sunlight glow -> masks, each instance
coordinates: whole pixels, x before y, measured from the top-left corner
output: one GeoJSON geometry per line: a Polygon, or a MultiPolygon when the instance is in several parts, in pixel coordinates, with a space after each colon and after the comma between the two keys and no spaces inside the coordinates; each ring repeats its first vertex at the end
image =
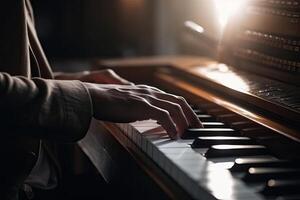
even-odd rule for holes
{"type": "Polygon", "coordinates": [[[245,2],[247,0],[214,0],[220,25],[222,30],[223,30],[228,21],[229,17],[236,13],[239,9],[245,2]]]}
{"type": "Polygon", "coordinates": [[[214,81],[222,83],[223,85],[238,91],[243,92],[249,92],[250,89],[248,85],[243,79],[242,77],[241,77],[233,71],[229,69],[227,65],[223,64],[213,64],[205,68],[199,67],[198,70],[199,71],[210,79],[214,80],[214,81]],[[208,71],[208,72],[206,71],[207,69],[208,71]]]}

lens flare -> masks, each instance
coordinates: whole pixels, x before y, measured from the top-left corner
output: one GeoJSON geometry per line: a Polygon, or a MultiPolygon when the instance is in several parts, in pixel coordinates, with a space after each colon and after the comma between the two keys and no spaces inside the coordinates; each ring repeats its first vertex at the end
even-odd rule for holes
{"type": "Polygon", "coordinates": [[[240,7],[247,1],[245,0],[214,0],[215,5],[216,7],[218,19],[222,30],[223,30],[226,25],[229,18],[229,17],[238,12],[240,7]]]}

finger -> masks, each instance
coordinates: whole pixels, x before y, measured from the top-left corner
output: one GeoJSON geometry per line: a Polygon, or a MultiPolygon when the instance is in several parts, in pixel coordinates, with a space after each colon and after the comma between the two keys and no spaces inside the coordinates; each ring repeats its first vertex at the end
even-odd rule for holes
{"type": "Polygon", "coordinates": [[[135,84],[123,78],[116,73],[112,70],[110,69],[108,69],[103,72],[108,75],[106,76],[109,77],[113,83],[114,82],[116,84],[129,85],[133,85],[135,84]]]}
{"type": "Polygon", "coordinates": [[[159,98],[179,104],[182,108],[186,117],[188,120],[190,126],[193,127],[203,127],[203,126],[198,118],[186,101],[183,97],[181,97],[170,94],[163,92],[163,93],[158,90],[153,90],[149,87],[141,88],[141,86],[137,86],[139,87],[133,90],[136,92],[142,94],[149,94],[153,96],[159,97],[159,98]]]}
{"type": "Polygon", "coordinates": [[[170,94],[166,93],[164,94],[160,93],[156,93],[155,96],[161,99],[162,99],[176,103],[180,105],[188,121],[189,125],[189,126],[193,127],[197,127],[202,128],[203,126],[201,122],[198,118],[196,114],[194,113],[192,109],[183,97],[177,96],[170,94]]]}
{"type": "Polygon", "coordinates": [[[115,77],[105,77],[104,80],[105,78],[105,83],[117,85],[131,86],[135,86],[133,85],[135,84],[124,79],[122,79],[115,77]]]}
{"type": "Polygon", "coordinates": [[[161,108],[168,111],[169,112],[172,119],[176,124],[176,128],[177,126],[179,136],[182,136],[185,130],[188,128],[189,124],[184,113],[182,109],[178,104],[164,100],[159,99],[155,97],[149,95],[145,95],[143,93],[141,96],[146,99],[153,105],[157,107],[161,108]]]}
{"type": "Polygon", "coordinates": [[[161,109],[155,106],[152,107],[154,108],[150,111],[154,111],[155,112],[150,112],[149,115],[150,118],[153,119],[157,120],[157,121],[165,130],[170,137],[172,139],[176,139],[178,138],[177,133],[178,131],[174,121],[172,119],[168,111],[161,109]]]}
{"type": "Polygon", "coordinates": [[[143,89],[140,91],[144,91],[147,92],[145,91],[149,92],[154,91],[158,92],[165,93],[164,91],[155,87],[146,85],[136,85],[139,89],[143,89]]]}
{"type": "Polygon", "coordinates": [[[120,80],[120,84],[125,85],[129,85],[134,86],[135,84],[134,83],[127,80],[123,78],[121,78],[120,75],[118,79],[120,80]]]}
{"type": "Polygon", "coordinates": [[[139,102],[142,102],[142,107],[144,111],[144,112],[139,113],[143,116],[138,117],[142,120],[151,119],[157,120],[157,121],[165,130],[169,136],[173,139],[177,139],[177,133],[178,131],[175,123],[171,117],[169,112],[168,111],[151,104],[145,99],[144,99],[141,97],[136,96],[136,98],[143,99],[142,101],[140,100],[139,102]]]}
{"type": "Polygon", "coordinates": [[[151,86],[143,85],[134,85],[134,87],[132,88],[124,88],[124,90],[128,90],[133,91],[140,94],[148,94],[152,95],[152,94],[157,92],[161,93],[165,93],[165,92],[157,88],[151,86]]]}
{"type": "Polygon", "coordinates": [[[124,79],[117,75],[112,75],[110,76],[105,77],[107,82],[113,84],[128,85],[132,85],[132,86],[135,84],[131,82],[126,80],[127,79],[124,79]]]}

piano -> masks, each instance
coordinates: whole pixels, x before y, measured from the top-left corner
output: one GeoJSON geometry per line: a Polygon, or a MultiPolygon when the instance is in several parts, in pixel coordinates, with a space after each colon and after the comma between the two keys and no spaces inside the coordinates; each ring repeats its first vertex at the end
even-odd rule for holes
{"type": "MultiPolygon", "coordinates": [[[[140,84],[150,84],[169,92],[185,97],[203,123],[204,128],[189,128],[185,137],[177,140],[171,140],[161,126],[153,120],[139,121],[128,124],[119,124],[93,120],[88,134],[78,144],[107,182],[116,186],[116,192],[120,191],[128,199],[197,199],[202,200],[217,199],[250,200],[259,199],[294,200],[300,198],[300,117],[300,0],[248,0],[240,9],[243,13],[229,19],[218,47],[218,56],[214,58],[184,55],[144,57],[106,60],[95,60],[94,69],[112,68],[123,77],[140,84]]],[[[200,35],[198,41],[208,40],[200,35]]]]}

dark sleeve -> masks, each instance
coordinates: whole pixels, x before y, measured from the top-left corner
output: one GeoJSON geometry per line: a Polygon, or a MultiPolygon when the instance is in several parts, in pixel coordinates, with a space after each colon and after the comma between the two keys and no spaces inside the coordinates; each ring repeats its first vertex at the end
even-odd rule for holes
{"type": "Polygon", "coordinates": [[[87,133],[92,115],[92,105],[89,93],[84,84],[79,81],[69,81],[49,80],[38,78],[30,79],[23,77],[13,77],[6,73],[0,73],[0,135],[7,136],[32,136],[45,139],[51,139],[66,142],[72,142],[81,139],[87,133]]]}

